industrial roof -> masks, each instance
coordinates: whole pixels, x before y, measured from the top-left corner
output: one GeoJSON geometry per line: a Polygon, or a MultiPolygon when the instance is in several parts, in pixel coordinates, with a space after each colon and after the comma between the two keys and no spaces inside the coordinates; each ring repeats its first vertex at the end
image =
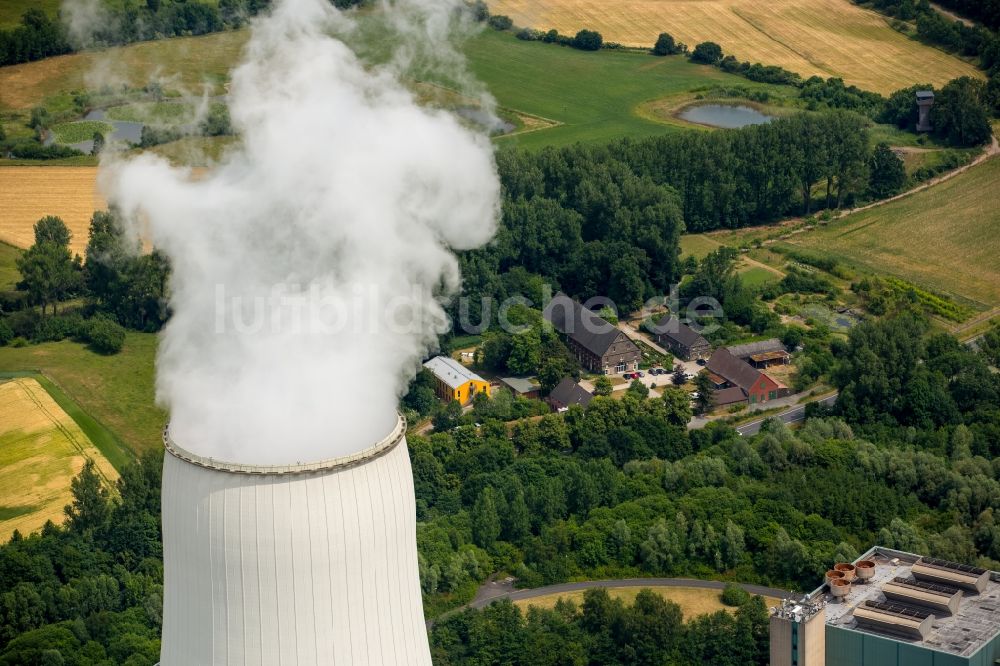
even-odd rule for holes
{"type": "Polygon", "coordinates": [[[522,394],[529,393],[540,390],[540,384],[535,377],[505,377],[500,379],[500,382],[518,394],[522,394]]]}
{"type": "MultiPolygon", "coordinates": [[[[598,357],[603,357],[611,347],[619,338],[624,336],[618,328],[592,311],[560,292],[555,295],[545,309],[543,314],[546,321],[550,322],[555,328],[598,357]]],[[[635,349],[635,344],[626,338],[623,343],[635,349]]]]}
{"type": "Polygon", "coordinates": [[[709,344],[707,340],[688,325],[683,323],[676,317],[672,315],[667,315],[662,318],[653,326],[652,331],[654,334],[661,335],[689,348],[709,344]]]}
{"type": "Polygon", "coordinates": [[[438,379],[446,384],[453,389],[456,389],[471,381],[486,382],[483,378],[473,372],[457,361],[449,357],[443,356],[437,356],[425,362],[423,366],[432,372],[438,379]]]}
{"type": "Polygon", "coordinates": [[[847,596],[840,601],[834,600],[825,586],[810,594],[810,600],[826,600],[826,625],[849,630],[884,635],[929,649],[962,657],[973,656],[1000,633],[1000,574],[876,546],[857,560],[872,560],[875,564],[874,576],[866,583],[855,582],[847,596]],[[918,588],[924,592],[937,592],[943,602],[949,595],[958,596],[957,612],[951,613],[940,604],[919,603],[921,594],[914,590],[907,600],[898,589],[889,597],[883,591],[901,587],[900,581],[907,581],[902,585],[918,588]],[[946,586],[925,580],[921,571],[928,566],[957,573],[954,586],[946,586]],[[901,619],[901,615],[911,614],[920,625],[926,621],[918,617],[921,613],[929,615],[930,622],[920,639],[920,631],[908,637],[902,637],[907,621],[901,619]],[[873,621],[873,612],[884,615],[886,622],[873,621]],[[891,627],[893,617],[900,619],[898,632],[891,627]],[[982,586],[982,592],[975,592],[977,585],[982,586]]]}

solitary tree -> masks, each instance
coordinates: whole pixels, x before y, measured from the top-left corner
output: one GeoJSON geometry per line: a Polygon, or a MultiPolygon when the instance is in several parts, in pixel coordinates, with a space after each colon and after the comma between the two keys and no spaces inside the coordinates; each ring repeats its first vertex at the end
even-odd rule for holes
{"type": "Polygon", "coordinates": [[[659,56],[673,55],[681,52],[680,45],[676,43],[673,37],[668,33],[661,33],[658,38],[653,48],[653,54],[659,56]]]}
{"type": "Polygon", "coordinates": [[[714,400],[715,390],[714,385],[707,372],[701,372],[695,377],[694,384],[698,394],[695,401],[697,412],[702,414],[709,410],[714,404],[714,400]]]}
{"type": "Polygon", "coordinates": [[[572,44],[574,47],[582,50],[595,51],[600,49],[603,44],[603,36],[598,32],[590,30],[580,30],[573,39],[572,44]]]}
{"type": "Polygon", "coordinates": [[[97,471],[96,465],[92,459],[88,459],[79,475],[72,480],[71,487],[73,502],[64,509],[72,529],[80,533],[103,527],[109,515],[109,494],[97,471]]]}
{"type": "Polygon", "coordinates": [[[610,396],[613,391],[613,386],[609,378],[602,375],[597,378],[594,382],[594,390],[593,392],[595,396],[610,396]]]}
{"type": "Polygon", "coordinates": [[[106,141],[103,133],[96,131],[93,136],[93,146],[91,152],[91,154],[95,156],[100,154],[103,150],[105,146],[106,141]]]}
{"type": "Polygon", "coordinates": [[[647,399],[650,389],[639,379],[634,379],[627,390],[627,395],[635,397],[641,400],[647,399]]]}
{"type": "Polygon", "coordinates": [[[904,186],[906,179],[906,174],[903,162],[890,148],[887,143],[883,142],[878,144],[869,161],[870,174],[869,189],[871,195],[877,198],[885,198],[895,194],[904,186]]]}
{"type": "Polygon", "coordinates": [[[64,247],[68,247],[71,240],[72,234],[61,218],[54,216],[46,216],[37,221],[34,226],[34,236],[36,245],[43,242],[51,242],[64,247]]]}
{"type": "Polygon", "coordinates": [[[78,283],[80,271],[79,261],[74,261],[69,246],[71,235],[62,220],[57,217],[47,216],[34,225],[36,243],[17,259],[17,266],[23,278],[22,283],[34,302],[40,305],[44,316],[49,303],[53,305],[54,314],[57,302],[65,298],[78,283]]]}
{"type": "Polygon", "coordinates": [[[723,54],[722,48],[719,44],[712,42],[703,42],[696,45],[694,50],[691,55],[691,62],[713,65],[717,64],[722,60],[723,54]]]}
{"type": "Polygon", "coordinates": [[[677,364],[674,368],[674,371],[672,375],[672,381],[674,384],[679,386],[685,384],[687,380],[687,377],[683,367],[681,364],[677,364]]]}

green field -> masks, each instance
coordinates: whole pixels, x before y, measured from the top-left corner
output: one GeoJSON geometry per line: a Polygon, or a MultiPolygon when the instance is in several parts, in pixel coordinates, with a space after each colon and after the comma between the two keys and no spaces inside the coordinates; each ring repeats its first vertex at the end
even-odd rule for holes
{"type": "Polygon", "coordinates": [[[27,9],[35,7],[40,8],[52,17],[56,16],[63,0],[2,0],[0,3],[0,29],[8,28],[13,26],[20,25],[22,16],[27,9]]]}
{"type": "MultiPolygon", "coordinates": [[[[484,82],[504,109],[546,119],[558,125],[499,139],[503,143],[513,143],[530,148],[676,131],[682,124],[661,121],[646,107],[653,101],[668,99],[690,100],[719,86],[784,91],[779,87],[753,83],[711,67],[691,64],[681,56],[658,58],[643,53],[620,51],[585,52],[557,45],[517,40],[511,33],[486,30],[465,44],[472,71],[484,82]]],[[[57,116],[72,109],[70,91],[86,88],[86,75],[95,67],[110,64],[133,86],[144,86],[156,72],[189,90],[198,90],[207,80],[218,95],[247,38],[246,30],[191,38],[167,39],[98,52],[81,53],[0,69],[0,107],[14,110],[25,119],[29,108],[44,103],[57,116]]],[[[136,109],[113,110],[112,114],[130,120],[136,109]]],[[[177,112],[160,104],[155,113],[177,112]]],[[[92,128],[87,136],[79,140],[92,139],[92,128]]]]}
{"type": "Polygon", "coordinates": [[[16,266],[16,260],[21,255],[22,251],[16,247],[0,242],[0,291],[13,290],[17,282],[21,281],[21,276],[16,266]]]}
{"type": "Polygon", "coordinates": [[[993,196],[1000,181],[1000,159],[995,158],[948,181],[905,198],[790,237],[785,242],[795,246],[814,249],[867,272],[884,273],[897,276],[931,291],[957,297],[980,309],[988,309],[1000,305],[1000,213],[993,196]]]}
{"type": "Polygon", "coordinates": [[[712,67],[691,64],[681,56],[659,58],[642,53],[608,51],[586,52],[550,44],[518,40],[509,33],[486,31],[470,42],[466,51],[473,71],[488,87],[502,106],[556,121],[559,126],[499,139],[501,143],[536,148],[546,145],[565,145],[580,141],[608,140],[628,136],[639,137],[677,130],[679,126],[658,122],[642,115],[638,110],[643,103],[714,86],[759,87],[742,78],[726,74],[712,67]]]}
{"type": "Polygon", "coordinates": [[[113,128],[110,124],[98,121],[81,121],[79,122],[64,123],[52,127],[52,132],[57,142],[64,144],[73,144],[93,139],[96,132],[99,132],[107,137],[113,132],[113,128]]]}
{"type": "Polygon", "coordinates": [[[81,343],[66,341],[26,346],[22,348],[0,347],[0,373],[32,372],[42,374],[56,384],[81,410],[113,433],[116,438],[134,452],[154,450],[161,446],[160,435],[165,419],[165,413],[154,405],[154,366],[156,335],[129,331],[124,348],[120,353],[109,356],[97,354],[81,343]]]}

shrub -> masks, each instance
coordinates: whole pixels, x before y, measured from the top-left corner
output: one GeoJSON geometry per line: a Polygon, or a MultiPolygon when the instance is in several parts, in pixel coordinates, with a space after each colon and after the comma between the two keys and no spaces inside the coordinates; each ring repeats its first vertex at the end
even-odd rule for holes
{"type": "Polygon", "coordinates": [[[513,26],[513,22],[511,18],[505,15],[491,15],[487,21],[489,26],[498,31],[505,31],[511,29],[513,26]]]}
{"type": "Polygon", "coordinates": [[[714,65],[720,63],[723,57],[722,47],[718,44],[713,42],[702,42],[697,45],[691,55],[692,62],[714,65]]]}
{"type": "Polygon", "coordinates": [[[542,38],[542,41],[548,43],[554,43],[558,41],[560,36],[556,29],[551,29],[547,32],[546,32],[542,38]]]}
{"type": "Polygon", "coordinates": [[[13,313],[6,318],[7,323],[13,331],[15,337],[22,337],[28,339],[34,338],[35,332],[39,325],[41,317],[39,313],[32,309],[26,309],[13,313]]]}
{"type": "Polygon", "coordinates": [[[77,312],[65,315],[44,317],[39,321],[31,338],[35,342],[59,341],[69,338],[86,338],[87,324],[77,312]]]}
{"type": "Polygon", "coordinates": [[[12,339],[9,346],[15,348],[22,348],[28,346],[28,340],[23,337],[19,336],[12,339]]]}
{"type": "Polygon", "coordinates": [[[14,338],[14,332],[5,320],[0,320],[0,345],[8,345],[14,338]]]}
{"type": "Polygon", "coordinates": [[[741,587],[733,583],[727,583],[721,595],[721,602],[728,606],[738,607],[743,605],[750,601],[751,595],[741,587]]]}
{"type": "Polygon", "coordinates": [[[600,49],[603,43],[603,36],[598,32],[584,29],[579,31],[573,39],[571,46],[582,50],[595,51],[600,49]]]}
{"type": "Polygon", "coordinates": [[[94,349],[100,353],[111,354],[119,352],[123,347],[125,339],[125,329],[118,323],[102,317],[91,319],[89,327],[87,338],[94,349]]]}
{"type": "Polygon", "coordinates": [[[516,33],[516,38],[527,41],[538,41],[543,39],[544,35],[542,32],[531,28],[523,28],[516,33]]]}

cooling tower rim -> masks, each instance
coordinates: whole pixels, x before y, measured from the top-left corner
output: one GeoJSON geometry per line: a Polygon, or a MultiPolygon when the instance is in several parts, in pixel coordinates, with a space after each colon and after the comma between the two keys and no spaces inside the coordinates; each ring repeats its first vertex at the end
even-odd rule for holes
{"type": "Polygon", "coordinates": [[[165,450],[176,459],[211,470],[237,474],[258,475],[290,475],[326,472],[354,467],[366,463],[391,451],[405,438],[406,428],[406,418],[398,412],[396,422],[391,432],[383,439],[374,445],[353,454],[314,462],[277,465],[257,465],[224,461],[198,455],[187,450],[176,444],[169,433],[169,421],[163,428],[163,439],[165,450]]]}

